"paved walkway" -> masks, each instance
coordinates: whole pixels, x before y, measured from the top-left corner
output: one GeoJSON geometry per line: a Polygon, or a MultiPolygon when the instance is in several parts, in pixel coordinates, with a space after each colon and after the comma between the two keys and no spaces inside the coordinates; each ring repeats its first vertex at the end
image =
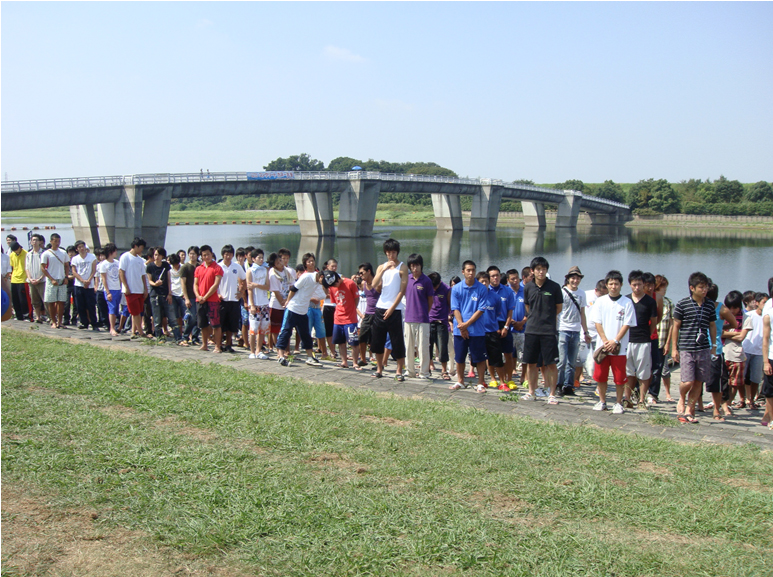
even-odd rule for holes
{"type": "MultiPolygon", "coordinates": [[[[198,360],[262,374],[288,375],[302,380],[320,383],[332,383],[353,388],[392,393],[401,396],[444,401],[515,416],[524,416],[560,424],[595,426],[601,428],[683,442],[723,444],[753,444],[768,450],[773,449],[773,432],[759,424],[764,411],[736,410],[735,416],[724,422],[713,421],[710,411],[695,414],[699,417],[699,424],[682,424],[677,421],[675,403],[661,403],[648,411],[633,410],[616,416],[611,411],[599,412],[591,410],[597,400],[593,393],[594,386],[584,386],[579,389],[577,398],[565,397],[556,405],[548,405],[545,398],[534,401],[512,401],[515,392],[510,395],[491,389],[485,394],[474,393],[474,387],[457,391],[448,390],[449,382],[438,379],[426,381],[407,378],[402,384],[394,380],[394,362],[390,362],[383,379],[374,379],[367,368],[362,371],[336,368],[332,362],[324,362],[322,369],[305,366],[305,355],[298,356],[291,367],[281,367],[274,360],[264,361],[248,359],[248,350],[236,349],[237,353],[205,353],[193,347],[181,347],[170,344],[159,345],[130,340],[128,336],[111,337],[107,331],[96,332],[68,327],[58,330],[43,325],[11,320],[2,324],[3,328],[26,331],[34,330],[46,335],[103,346],[116,347],[174,361],[198,360]],[[663,425],[664,418],[676,426],[663,425]]],[[[678,371],[672,379],[672,394],[677,398],[678,371]]],[[[610,387],[609,401],[614,397],[614,387],[610,387]]],[[[10,331],[4,331],[5,338],[12,338],[10,331]]],[[[710,395],[705,395],[704,402],[710,402],[710,395]]]]}

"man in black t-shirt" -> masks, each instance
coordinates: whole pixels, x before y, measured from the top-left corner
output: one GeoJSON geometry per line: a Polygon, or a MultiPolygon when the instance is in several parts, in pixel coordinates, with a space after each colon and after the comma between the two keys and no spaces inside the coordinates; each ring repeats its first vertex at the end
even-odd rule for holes
{"type": "Polygon", "coordinates": [[[524,302],[529,320],[525,329],[523,362],[527,365],[527,374],[529,390],[522,398],[526,400],[535,400],[539,372],[537,364],[541,355],[543,362],[543,374],[549,391],[548,404],[558,404],[555,392],[557,381],[558,344],[557,329],[557,315],[562,311],[563,301],[560,285],[546,277],[550,263],[543,257],[535,257],[530,264],[534,275],[534,282],[527,283],[524,288],[524,302]]]}
{"type": "Polygon", "coordinates": [[[626,366],[627,384],[622,404],[626,408],[633,408],[631,397],[638,378],[639,384],[639,409],[646,409],[645,399],[650,383],[652,367],[651,344],[651,335],[657,323],[657,303],[653,298],[645,293],[644,286],[643,271],[635,270],[628,275],[628,281],[633,293],[626,295],[633,303],[637,324],[629,330],[629,344],[627,352],[626,366]]]}
{"type": "Polygon", "coordinates": [[[166,250],[162,247],[156,247],[154,254],[154,260],[147,265],[146,270],[150,287],[150,299],[153,317],[155,336],[160,339],[164,336],[163,318],[167,318],[167,326],[172,328],[176,343],[181,343],[180,331],[177,322],[171,291],[170,271],[171,267],[165,259],[167,255],[166,250]]]}

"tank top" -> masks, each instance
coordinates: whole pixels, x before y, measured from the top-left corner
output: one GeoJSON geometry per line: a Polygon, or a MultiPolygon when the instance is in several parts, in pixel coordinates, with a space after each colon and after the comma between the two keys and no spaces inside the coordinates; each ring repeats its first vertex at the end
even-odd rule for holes
{"type": "MultiPolygon", "coordinates": [[[[382,276],[381,295],[377,303],[376,307],[380,309],[389,309],[394,303],[400,291],[401,280],[400,275],[400,269],[403,263],[401,261],[396,267],[384,272],[382,276]]],[[[404,306],[400,301],[394,310],[403,310],[404,306]]]]}

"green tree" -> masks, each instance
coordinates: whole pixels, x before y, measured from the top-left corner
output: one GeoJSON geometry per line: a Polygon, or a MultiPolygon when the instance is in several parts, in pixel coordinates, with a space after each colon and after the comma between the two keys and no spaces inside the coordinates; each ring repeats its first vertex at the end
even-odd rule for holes
{"type": "Polygon", "coordinates": [[[651,178],[646,180],[641,180],[633,185],[631,187],[628,192],[628,203],[631,209],[634,210],[640,208],[649,208],[649,203],[652,198],[652,188],[655,180],[651,178]]]}
{"type": "Polygon", "coordinates": [[[555,188],[563,190],[574,190],[580,192],[584,192],[585,188],[583,181],[579,180],[568,180],[563,183],[557,184],[556,183],[555,188]]]}
{"type": "Polygon", "coordinates": [[[416,163],[404,163],[404,169],[405,173],[410,174],[425,175],[444,176],[456,178],[457,174],[451,170],[443,167],[433,162],[420,162],[416,163]]]}
{"type": "Polygon", "coordinates": [[[330,162],[327,168],[328,171],[335,172],[346,172],[351,171],[354,166],[362,166],[362,161],[349,157],[337,157],[330,162]]]}
{"type": "Polygon", "coordinates": [[[622,188],[619,184],[615,183],[611,180],[607,180],[594,189],[595,196],[605,199],[623,203],[625,202],[625,196],[622,188]]]}
{"type": "Polygon", "coordinates": [[[746,200],[750,202],[760,202],[773,201],[773,188],[770,183],[764,181],[760,181],[751,185],[750,185],[745,195],[746,200]]]}
{"type": "Polygon", "coordinates": [[[720,178],[714,182],[715,191],[721,202],[736,203],[742,200],[744,193],[743,185],[737,180],[729,180],[723,176],[720,176],[720,178]]]}
{"type": "Polygon", "coordinates": [[[706,181],[699,184],[696,193],[698,203],[715,204],[721,201],[713,184],[709,178],[706,181]]]}
{"type": "Polygon", "coordinates": [[[289,158],[278,158],[270,162],[268,165],[264,166],[264,170],[271,171],[320,171],[324,170],[324,163],[318,160],[311,158],[307,153],[301,153],[303,154],[287,157],[289,158]]]}
{"type": "Polygon", "coordinates": [[[523,184],[528,185],[535,186],[535,184],[533,180],[523,179],[518,179],[513,181],[513,184],[523,184]]]}
{"type": "Polygon", "coordinates": [[[649,208],[657,212],[674,214],[679,212],[681,203],[680,198],[677,192],[666,179],[661,179],[654,182],[651,188],[652,197],[649,203],[649,208]]]}

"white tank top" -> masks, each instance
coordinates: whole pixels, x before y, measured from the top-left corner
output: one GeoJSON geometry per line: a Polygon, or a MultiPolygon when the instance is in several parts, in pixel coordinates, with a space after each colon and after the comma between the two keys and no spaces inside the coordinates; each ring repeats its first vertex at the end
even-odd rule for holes
{"type": "MultiPolygon", "coordinates": [[[[401,261],[395,268],[385,271],[382,276],[381,295],[376,305],[377,308],[383,309],[387,309],[391,307],[395,301],[400,291],[401,280],[400,275],[400,270],[403,263],[401,261]]],[[[401,301],[394,310],[403,310],[404,306],[401,301]]]]}

